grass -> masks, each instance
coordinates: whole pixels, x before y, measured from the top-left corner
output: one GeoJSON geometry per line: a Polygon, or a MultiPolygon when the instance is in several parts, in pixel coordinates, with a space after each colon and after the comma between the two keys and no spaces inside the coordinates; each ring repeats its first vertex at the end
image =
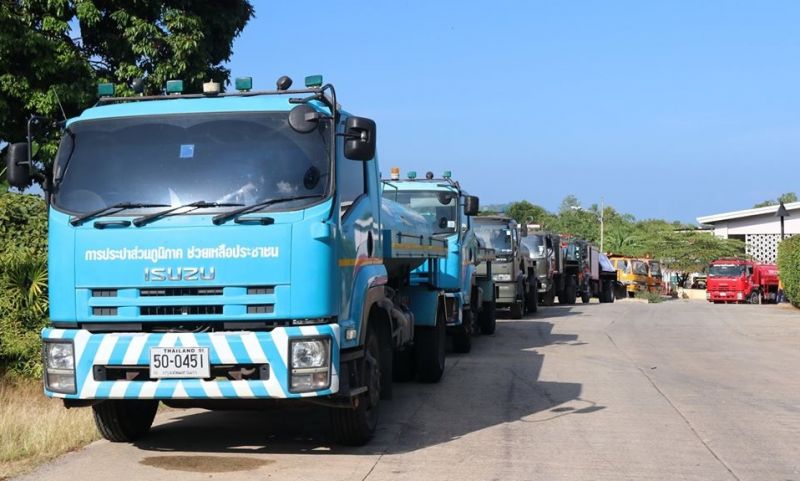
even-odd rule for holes
{"type": "Polygon", "coordinates": [[[0,377],[0,480],[20,474],[56,457],[79,448],[99,438],[92,417],[91,408],[65,409],[61,401],[43,396],[41,381],[13,381],[0,377]]]}
{"type": "Polygon", "coordinates": [[[636,291],[636,298],[642,299],[646,299],[650,303],[659,303],[664,301],[664,298],[660,294],[652,292],[646,291],[636,291]]]}

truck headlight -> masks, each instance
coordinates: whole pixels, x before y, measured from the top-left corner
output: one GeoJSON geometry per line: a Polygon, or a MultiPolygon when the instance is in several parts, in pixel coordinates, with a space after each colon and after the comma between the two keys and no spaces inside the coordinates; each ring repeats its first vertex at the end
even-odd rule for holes
{"type": "Polygon", "coordinates": [[[711,296],[711,292],[707,292],[706,294],[706,298],[709,299],[711,299],[712,295],[711,296]]]}
{"type": "Polygon", "coordinates": [[[511,275],[509,274],[494,274],[492,279],[496,282],[510,282],[511,280],[511,275]]]}
{"type": "Polygon", "coordinates": [[[76,392],[74,364],[74,347],[72,342],[56,341],[45,341],[44,346],[45,368],[45,384],[47,389],[54,392],[69,394],[73,394],[76,392]]]}
{"type": "Polygon", "coordinates": [[[737,292],[736,298],[738,299],[736,300],[743,300],[744,297],[742,292],[737,292]]]}
{"type": "Polygon", "coordinates": [[[326,389],[330,384],[330,338],[299,338],[290,340],[290,392],[302,392],[326,389]]]}

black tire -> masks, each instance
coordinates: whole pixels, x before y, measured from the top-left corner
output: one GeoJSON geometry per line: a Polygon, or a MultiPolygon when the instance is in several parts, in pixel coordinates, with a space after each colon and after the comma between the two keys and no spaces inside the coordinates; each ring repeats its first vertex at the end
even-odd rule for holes
{"type": "Polygon", "coordinates": [[[367,392],[358,396],[355,403],[355,407],[347,408],[331,408],[330,413],[332,432],[335,441],[339,444],[350,446],[361,446],[368,442],[373,436],[378,422],[380,402],[382,391],[382,368],[386,365],[381,363],[381,348],[378,336],[374,329],[368,327],[365,346],[365,355],[362,361],[361,382],[368,387],[367,392]]]}
{"type": "Polygon", "coordinates": [[[510,310],[510,317],[513,319],[521,319],[524,314],[524,299],[516,301],[511,305],[510,310]]]}
{"type": "Polygon", "coordinates": [[[462,310],[462,324],[452,336],[453,344],[453,350],[457,353],[470,353],[472,345],[471,341],[473,330],[473,311],[468,307],[462,310]]]}
{"type": "Polygon", "coordinates": [[[446,331],[445,318],[441,305],[437,312],[435,326],[431,327],[425,326],[419,326],[415,328],[415,344],[416,364],[419,382],[434,383],[439,381],[444,373],[445,364],[446,331]]]}
{"type": "Polygon", "coordinates": [[[538,310],[538,299],[539,295],[535,286],[532,291],[527,293],[526,302],[526,308],[528,313],[536,313],[538,310]]]}
{"type": "Polygon", "coordinates": [[[137,440],[149,432],[158,408],[158,400],[105,400],[92,407],[96,426],[103,437],[112,442],[129,442],[137,440]]]}
{"type": "Polygon", "coordinates": [[[416,363],[415,354],[413,348],[408,347],[401,351],[395,351],[393,355],[393,361],[392,365],[393,371],[393,381],[398,382],[407,382],[413,380],[416,374],[416,363]]]}
{"type": "Polygon", "coordinates": [[[482,306],[482,310],[480,311],[478,316],[481,334],[490,335],[496,331],[496,305],[494,301],[485,301],[482,306]]]}
{"type": "Polygon", "coordinates": [[[755,291],[754,291],[750,294],[749,299],[749,303],[752,304],[760,304],[760,296],[759,292],[755,291]]]}
{"type": "MultiPolygon", "coordinates": [[[[563,303],[569,305],[574,305],[576,302],[577,294],[577,290],[576,279],[572,276],[568,276],[565,282],[564,296],[563,303]]],[[[560,296],[559,300],[560,304],[562,300],[560,296]]]]}
{"type": "Polygon", "coordinates": [[[542,305],[547,306],[553,306],[555,303],[555,287],[551,286],[549,290],[543,295],[542,301],[542,305]]]}
{"type": "Polygon", "coordinates": [[[582,303],[586,304],[590,302],[591,299],[590,294],[586,291],[585,291],[581,293],[581,299],[582,303]]]}
{"type": "Polygon", "coordinates": [[[615,291],[615,282],[610,282],[609,285],[607,301],[610,303],[614,303],[616,298],[615,291]]]}

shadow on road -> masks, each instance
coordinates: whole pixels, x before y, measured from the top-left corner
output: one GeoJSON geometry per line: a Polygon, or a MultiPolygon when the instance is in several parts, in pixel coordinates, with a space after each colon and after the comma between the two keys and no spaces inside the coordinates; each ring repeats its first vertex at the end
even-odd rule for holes
{"type": "Polygon", "coordinates": [[[268,411],[190,411],[154,428],[150,435],[135,444],[140,449],[157,452],[359,454],[409,452],[451,441],[485,429],[540,417],[549,418],[572,414],[591,413],[604,407],[592,405],[573,407],[561,405],[581,398],[581,384],[539,381],[544,358],[536,349],[553,344],[581,345],[576,335],[552,334],[553,323],[536,319],[541,316],[563,317],[570,314],[566,306],[560,310],[552,307],[541,310],[537,318],[512,321],[500,321],[495,335],[475,338],[472,354],[448,357],[448,369],[440,384],[396,383],[394,400],[382,402],[381,420],[376,436],[369,445],[358,448],[347,448],[335,445],[330,440],[328,415],[324,407],[300,406],[268,411]]]}

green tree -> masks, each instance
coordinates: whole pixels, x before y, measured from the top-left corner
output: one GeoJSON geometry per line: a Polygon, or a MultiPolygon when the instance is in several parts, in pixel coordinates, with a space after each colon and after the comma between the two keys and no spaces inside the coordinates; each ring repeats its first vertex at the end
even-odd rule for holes
{"type": "Polygon", "coordinates": [[[798,202],[798,195],[794,192],[788,192],[781,195],[775,200],[769,199],[754,205],[754,208],[766,207],[780,204],[781,202],[785,204],[787,203],[798,202]]]}
{"type": "Polygon", "coordinates": [[[738,240],[719,238],[708,232],[700,232],[672,231],[668,233],[664,232],[656,238],[650,239],[647,247],[651,256],[662,261],[663,266],[679,273],[681,284],[692,272],[704,272],[710,262],[718,258],[743,256],[745,254],[744,243],[738,240]]]}
{"type": "MultiPolygon", "coordinates": [[[[135,78],[144,78],[146,93],[159,93],[167,79],[184,79],[188,90],[198,91],[201,81],[211,79],[225,83],[230,73],[223,65],[230,58],[232,42],[253,15],[253,8],[247,0],[214,1],[210,0],[141,0],[134,2],[123,0],[19,0],[0,2],[0,141],[21,141],[25,139],[27,120],[33,114],[56,120],[75,115],[91,104],[95,97],[95,84],[99,81],[113,82],[121,94],[131,93],[129,85],[135,78]],[[74,32],[72,26],[78,23],[81,32],[74,32]]],[[[40,159],[46,163],[54,156],[58,133],[54,128],[41,147],[40,159]]]]}
{"type": "Polygon", "coordinates": [[[519,223],[535,223],[547,228],[554,218],[547,210],[540,206],[533,204],[526,200],[510,203],[504,213],[516,220],[519,223]]]}

